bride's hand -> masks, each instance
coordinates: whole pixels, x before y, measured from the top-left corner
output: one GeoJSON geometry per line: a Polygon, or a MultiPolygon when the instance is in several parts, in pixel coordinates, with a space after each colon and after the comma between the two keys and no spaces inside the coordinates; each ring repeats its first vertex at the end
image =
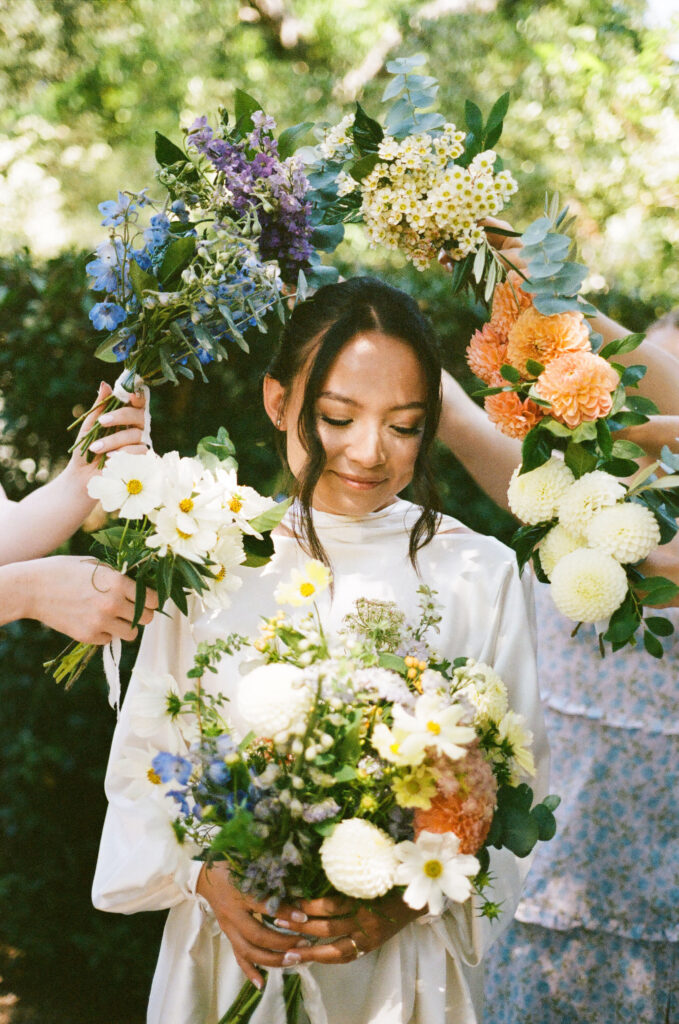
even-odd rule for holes
{"type": "MultiPolygon", "coordinates": [[[[143,393],[133,393],[130,397],[130,401],[119,408],[108,412],[101,412],[103,405],[112,392],[111,387],[103,381],[100,386],[94,403],[84,420],[78,433],[77,441],[84,437],[97,421],[107,428],[116,428],[112,433],[100,436],[90,447],[90,451],[100,457],[116,451],[123,451],[133,454],[145,454],[149,447],[142,441],[146,400],[143,393]]],[[[71,458],[68,469],[89,477],[96,472],[101,462],[101,458],[96,458],[89,464],[77,446],[71,458]]]]}
{"type": "MultiPolygon", "coordinates": [[[[207,900],[214,912],[221,929],[230,941],[237,963],[248,979],[261,989],[264,980],[256,965],[267,967],[282,967],[289,963],[300,962],[294,959],[287,961],[284,955],[302,942],[305,946],[309,942],[298,934],[290,935],[281,934],[268,927],[260,918],[268,913],[266,904],[255,900],[240,892],[230,880],[228,866],[222,861],[208,868],[204,865],[200,873],[196,889],[197,893],[207,900]]],[[[301,910],[291,907],[281,906],[278,913],[286,915],[291,930],[300,930],[307,916],[301,910]]]]}
{"type": "Polygon", "coordinates": [[[293,928],[301,934],[320,941],[307,948],[297,948],[287,954],[285,965],[311,961],[329,964],[344,964],[378,948],[422,914],[423,910],[414,910],[405,904],[401,895],[397,893],[376,900],[364,902],[348,898],[329,897],[308,901],[298,901],[298,908],[308,916],[306,923],[292,923],[283,916],[282,908],[278,911],[275,923],[280,926],[293,928]]]}

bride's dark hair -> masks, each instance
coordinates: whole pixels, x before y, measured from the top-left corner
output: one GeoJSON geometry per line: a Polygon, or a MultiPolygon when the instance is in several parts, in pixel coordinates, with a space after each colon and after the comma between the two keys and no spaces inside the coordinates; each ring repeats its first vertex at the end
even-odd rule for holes
{"type": "MultiPolygon", "coordinates": [[[[344,346],[359,334],[377,331],[410,345],[422,368],[426,384],[426,410],[421,443],[415,463],[412,484],[414,499],[421,507],[421,512],[410,533],[409,556],[415,567],[417,551],[433,539],[439,520],[439,499],[430,462],[430,452],[441,412],[441,362],[434,333],[429,321],[409,295],[373,277],[361,276],[336,284],[323,286],[310,298],[296,305],[281,335],[280,348],[267,373],[283,386],[287,399],[294,380],[312,353],[298,424],[299,438],[309,457],[293,488],[301,507],[301,522],[292,527],[301,531],[300,542],[309,554],[327,564],[328,559],[314,528],[311,510],[313,492],[325,465],[326,455],[317,430],[316,402],[333,363],[344,346]]],[[[285,465],[284,446],[279,447],[285,465]]]]}

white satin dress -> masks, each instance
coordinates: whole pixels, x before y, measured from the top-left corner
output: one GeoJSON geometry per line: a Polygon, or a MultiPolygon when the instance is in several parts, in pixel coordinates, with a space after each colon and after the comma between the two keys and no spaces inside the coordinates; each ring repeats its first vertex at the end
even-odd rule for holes
{"type": "MultiPolygon", "coordinates": [[[[146,631],[113,741],[106,782],[109,803],[93,887],[93,903],[101,910],[124,913],[170,908],[150,997],[147,1024],[215,1024],[232,1003],[245,979],[207,903],[194,892],[200,865],[176,842],[155,787],[145,783],[143,773],[157,749],[172,749],[174,727],[167,721],[139,718],[144,672],[172,673],[183,690],[190,686],[185,674],[192,664],[196,643],[235,631],[254,635],[261,616],[275,613],[274,587],[295,568],[302,569],[308,557],[286,530],[275,539],[276,554],[264,570],[245,570],[246,580],[228,610],[199,616],[192,623],[182,615],[156,616],[146,631]]],[[[419,577],[408,559],[408,532],[419,510],[400,499],[386,508],[361,518],[314,513],[314,525],[333,566],[336,590],[319,595],[319,610],[330,631],[337,629],[359,596],[395,601],[412,620],[418,619],[418,587],[423,581],[436,591],[442,614],[439,634],[430,638],[433,646],[449,659],[464,655],[492,664],[508,686],[511,707],[524,715],[533,734],[537,774],[532,784],[538,800],[546,794],[548,754],[537,687],[532,600],[529,577],[519,580],[514,553],[492,538],[470,532],[455,520],[445,516],[433,541],[419,552],[419,577]]],[[[407,926],[378,949],[347,965],[308,965],[299,967],[306,1011],[311,1024],[476,1024],[482,1013],[482,973],[479,966],[486,949],[512,919],[528,864],[504,850],[492,852],[491,869],[495,877],[491,897],[502,904],[501,919],[491,922],[479,916],[473,902],[451,908],[438,918],[423,917],[407,926]]],[[[263,998],[252,1018],[252,1024],[286,1024],[281,970],[271,969],[263,998]]],[[[206,674],[202,683],[229,696],[238,677],[238,655],[222,659],[217,675],[206,674]]]]}

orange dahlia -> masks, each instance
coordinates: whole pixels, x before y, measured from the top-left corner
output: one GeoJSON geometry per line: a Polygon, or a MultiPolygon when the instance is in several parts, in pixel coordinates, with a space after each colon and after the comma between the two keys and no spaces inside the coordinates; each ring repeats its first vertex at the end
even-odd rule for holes
{"type": "Polygon", "coordinates": [[[540,397],[550,402],[552,415],[572,429],[585,421],[593,421],[609,414],[612,406],[612,395],[619,383],[619,375],[605,359],[590,352],[567,352],[550,362],[538,379],[536,390],[540,397]]]}
{"type": "Polygon", "coordinates": [[[460,840],[459,852],[465,854],[475,854],[484,843],[491,825],[497,798],[497,784],[491,767],[476,741],[461,760],[451,761],[441,755],[435,762],[438,778],[438,793],[432,800],[429,810],[416,809],[414,816],[415,839],[423,831],[455,834],[460,840]]]}
{"type": "Polygon", "coordinates": [[[494,290],[492,303],[491,324],[495,331],[505,340],[511,328],[520,314],[532,304],[532,295],[524,291],[522,287],[523,279],[516,271],[510,270],[505,281],[498,284],[494,290]]]}
{"type": "Polygon", "coordinates": [[[485,323],[480,331],[476,331],[470,341],[466,354],[468,364],[473,373],[489,386],[497,386],[506,383],[502,377],[500,371],[501,367],[506,363],[506,343],[494,329],[490,323],[485,323]]]}
{"type": "Polygon", "coordinates": [[[508,436],[521,439],[544,417],[545,411],[538,405],[530,399],[522,400],[516,392],[508,391],[489,396],[485,399],[484,406],[489,419],[497,426],[500,431],[508,436]]]}
{"type": "Polygon", "coordinates": [[[507,355],[508,362],[523,374],[528,375],[526,364],[529,359],[545,365],[566,351],[591,351],[591,346],[587,327],[583,314],[574,310],[548,316],[543,315],[532,306],[522,312],[509,332],[508,338],[507,355]]]}

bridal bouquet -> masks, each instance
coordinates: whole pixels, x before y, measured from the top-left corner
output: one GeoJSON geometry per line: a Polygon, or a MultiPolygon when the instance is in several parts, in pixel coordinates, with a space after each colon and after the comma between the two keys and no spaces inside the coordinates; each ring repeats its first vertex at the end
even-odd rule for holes
{"type": "MultiPolygon", "coordinates": [[[[243,584],[237,570],[240,565],[262,565],[269,559],[264,537],[282,518],[290,502],[279,503],[238,482],[233,447],[223,427],[217,436],[201,439],[196,458],[180,457],[176,451],[160,456],[151,451],[144,454],[112,453],[100,475],[93,477],[87,486],[90,496],[100,500],[105,511],[115,513],[116,523],[94,534],[95,550],[101,562],[129,575],[137,584],[133,626],[137,624],[144,609],[147,586],[157,591],[160,610],[169,598],[185,615],[188,611],[187,597],[194,594],[205,608],[218,609],[230,606],[231,595],[243,584]]],[[[72,686],[98,648],[93,644],[73,642],[50,666],[56,680],[72,686]]],[[[113,701],[118,696],[114,684],[113,701]]]]}
{"type": "Polygon", "coordinates": [[[676,533],[679,499],[671,493],[679,484],[679,457],[665,448],[661,461],[640,470],[635,460],[646,454],[640,446],[613,434],[624,427],[641,424],[658,411],[649,399],[631,393],[646,372],[643,365],[624,366],[614,361],[617,354],[635,350],[644,337],[632,334],[603,346],[585,317],[597,312],[578,296],[587,268],[567,259],[571,241],[560,229],[566,213],[558,214],[558,202],[524,232],[522,255],[528,262],[527,276],[511,270],[506,280],[494,287],[490,320],[472,338],[466,355],[471,369],[487,386],[482,392],[488,416],[505,435],[522,439],[522,463],[512,477],[507,498],[513,513],[525,524],[513,538],[522,567],[530,557],[540,579],[551,582],[551,594],[560,611],[576,622],[597,623],[602,653],[607,640],[615,651],[631,642],[640,627],[647,652],[659,658],[664,654],[659,637],[671,635],[674,626],[664,616],[644,615],[644,606],[664,603],[677,595],[677,586],[663,577],[646,577],[634,566],[676,533]],[[657,478],[659,467],[669,472],[657,478]]]}
{"type": "MultiPolygon", "coordinates": [[[[231,343],[248,350],[244,332],[251,326],[266,334],[265,315],[275,308],[283,322],[285,318],[281,289],[319,259],[312,238],[310,183],[293,151],[296,140],[312,125],[303,122],[274,137],[275,124],[245,92],[237,91],[234,123],[223,109],[214,128],[203,115],[185,133],[183,149],[156,132],[155,156],[159,165],[158,180],[166,194],[162,200],[151,199],[147,192],[119,191],[117,199],[99,204],[109,237],[96,248],[96,258],[86,266],[92,289],[103,294],[89,314],[94,327],[107,334],[94,353],[103,361],[124,363],[124,370],[105,408],[117,408],[137,386],[153,386],[199,375],[205,381],[204,365],[227,358],[231,343]]],[[[97,425],[78,442],[84,453],[102,428],[97,425]]]]}
{"type": "MultiPolygon", "coordinates": [[[[175,833],[209,864],[225,859],[236,886],[266,904],[273,917],[280,902],[337,893],[368,901],[398,890],[409,906],[439,915],[449,901],[461,903],[490,885],[489,847],[506,847],[525,857],[538,840],[553,837],[555,796],[532,808],[532,790],[523,780],[534,773],[530,731],[508,704],[506,686],[490,666],[462,657],[451,664],[433,653],[425,637],[439,622],[433,592],[421,586],[420,619],[413,626],[394,603],[359,598],[338,639],[328,639],[313,601],[331,577],[322,563],[311,561],[275,594],[280,603],[313,606],[300,622],[281,612],[264,622],[256,639],[234,635],[199,649],[191,675],[196,687],[181,698],[175,689],[168,696],[165,708],[186,740],[179,749],[158,752],[147,766],[149,779],[172,789],[165,792],[176,804],[175,833]],[[229,721],[223,698],[203,691],[201,678],[222,656],[249,645],[253,654],[234,699],[241,731],[229,721]]],[[[249,980],[221,1024],[248,1020],[261,995],[249,980]]],[[[480,912],[492,919],[500,912],[497,904],[484,897],[480,912]]],[[[299,996],[299,987],[288,993],[291,1007],[299,996]]],[[[285,984],[299,985],[294,974],[285,984]]]]}
{"type": "Polygon", "coordinates": [[[480,109],[468,99],[465,105],[466,128],[460,128],[432,109],[439,86],[435,77],[414,73],[427,60],[423,53],[389,62],[386,67],[393,76],[381,99],[389,105],[383,123],[368,116],[360,103],[335,126],[320,126],[321,141],[314,151],[302,151],[314,167],[309,179],[315,187],[314,206],[323,210],[323,223],[360,222],[366,226],[372,247],[379,245],[402,252],[420,271],[428,268],[444,249],[456,264],[452,279],[455,292],[470,282],[490,294],[494,282],[504,275],[504,265],[488,242],[482,223],[485,217],[499,215],[518,186],[494,148],[500,137],[510,97],[506,92],[494,105],[485,123],[480,109]]]}

